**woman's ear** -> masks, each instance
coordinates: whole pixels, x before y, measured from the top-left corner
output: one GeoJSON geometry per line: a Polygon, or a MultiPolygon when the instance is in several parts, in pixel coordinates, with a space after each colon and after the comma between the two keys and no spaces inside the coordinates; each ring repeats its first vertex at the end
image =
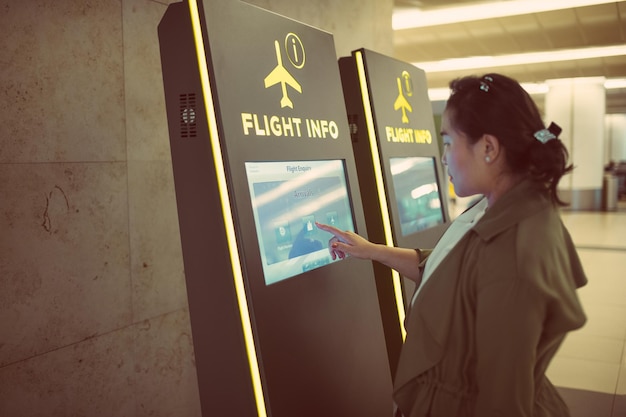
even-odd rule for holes
{"type": "Polygon", "coordinates": [[[499,156],[501,152],[500,144],[498,138],[493,135],[489,134],[484,134],[482,138],[483,144],[483,149],[485,161],[489,163],[496,160],[499,156]]]}

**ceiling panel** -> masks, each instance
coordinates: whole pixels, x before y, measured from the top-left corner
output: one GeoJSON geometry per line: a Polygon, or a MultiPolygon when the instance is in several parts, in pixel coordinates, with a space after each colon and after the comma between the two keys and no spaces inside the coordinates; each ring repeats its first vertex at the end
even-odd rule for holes
{"type": "MultiPolygon", "coordinates": [[[[590,47],[622,45],[626,44],[626,1],[546,12],[413,29],[394,31],[394,57],[405,62],[426,62],[483,55],[504,55],[528,52],[555,51],[561,49],[573,49],[590,47]]],[[[430,87],[446,87],[451,79],[465,74],[482,74],[490,71],[506,73],[522,82],[542,82],[547,79],[560,78],[603,76],[609,78],[626,78],[626,56],[571,61],[462,71],[426,74],[430,87]]],[[[420,6],[425,10],[479,3],[473,0],[395,0],[396,7],[420,6]]],[[[624,108],[626,89],[609,92],[611,98],[607,100],[607,112],[612,113],[624,108]]]]}

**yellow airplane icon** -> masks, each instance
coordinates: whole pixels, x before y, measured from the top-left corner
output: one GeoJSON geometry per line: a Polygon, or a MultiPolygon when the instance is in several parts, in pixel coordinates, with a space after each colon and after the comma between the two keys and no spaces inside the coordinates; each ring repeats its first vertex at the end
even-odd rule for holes
{"type": "Polygon", "coordinates": [[[399,95],[398,96],[394,103],[394,110],[402,109],[402,123],[409,123],[409,120],[406,114],[406,111],[412,112],[412,108],[411,106],[404,96],[402,91],[401,82],[400,78],[397,78],[397,83],[399,95]]]}
{"type": "Polygon", "coordinates": [[[268,88],[280,82],[282,91],[281,108],[288,107],[293,108],[293,104],[287,94],[287,90],[286,86],[288,85],[300,93],[302,92],[300,84],[288,72],[283,65],[280,49],[279,42],[275,40],[275,46],[277,62],[277,66],[264,78],[265,88],[268,88]]]}

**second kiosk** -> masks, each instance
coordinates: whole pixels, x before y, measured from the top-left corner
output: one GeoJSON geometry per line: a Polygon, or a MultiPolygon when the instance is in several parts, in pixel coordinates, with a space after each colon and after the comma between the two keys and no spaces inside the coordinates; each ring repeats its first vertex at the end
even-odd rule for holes
{"type": "MultiPolygon", "coordinates": [[[[449,219],[445,178],[424,71],[412,65],[362,48],[339,60],[341,76],[368,233],[370,240],[378,243],[409,248],[432,248],[448,226],[449,219]]],[[[391,370],[394,376],[402,343],[405,337],[403,325],[405,314],[415,287],[412,281],[400,277],[398,273],[379,263],[373,263],[391,370]]]]}

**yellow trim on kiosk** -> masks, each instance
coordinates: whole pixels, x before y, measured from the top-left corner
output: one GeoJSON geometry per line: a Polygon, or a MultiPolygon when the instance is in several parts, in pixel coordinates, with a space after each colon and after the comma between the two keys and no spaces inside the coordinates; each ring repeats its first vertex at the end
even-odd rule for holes
{"type": "Polygon", "coordinates": [[[215,166],[219,192],[231,262],[240,315],[256,404],[259,417],[266,417],[267,413],[261,380],[258,360],[256,352],[245,289],[240,258],[236,241],[233,217],[231,210],[220,144],[209,76],[197,2],[196,0],[189,0],[190,14],[198,61],[202,91],[207,118],[211,144],[215,166]]]}
{"type": "MultiPolygon", "coordinates": [[[[379,202],[381,209],[381,213],[385,238],[385,242],[389,247],[394,245],[389,216],[389,210],[385,191],[378,147],[372,115],[372,112],[364,65],[363,57],[361,51],[356,51],[355,55],[362,99],[363,99],[368,136],[370,142],[370,146],[379,202]]],[[[392,276],[399,322],[403,340],[406,340],[406,331],[404,327],[405,314],[404,301],[400,276],[398,272],[392,269],[392,276]]]]}

